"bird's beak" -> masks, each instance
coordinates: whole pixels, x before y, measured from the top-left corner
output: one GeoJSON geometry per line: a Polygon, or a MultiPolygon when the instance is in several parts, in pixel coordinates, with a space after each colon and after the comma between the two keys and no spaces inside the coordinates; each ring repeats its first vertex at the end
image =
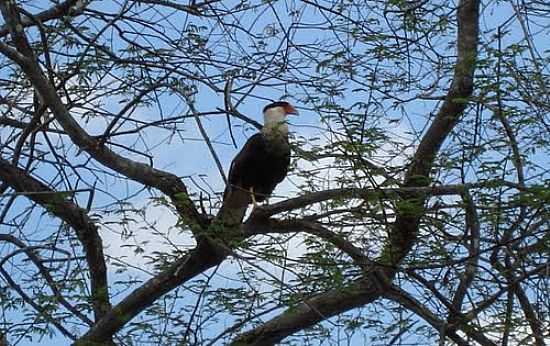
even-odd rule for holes
{"type": "Polygon", "coordinates": [[[299,115],[299,113],[293,106],[289,104],[285,109],[286,114],[288,114],[299,115]]]}

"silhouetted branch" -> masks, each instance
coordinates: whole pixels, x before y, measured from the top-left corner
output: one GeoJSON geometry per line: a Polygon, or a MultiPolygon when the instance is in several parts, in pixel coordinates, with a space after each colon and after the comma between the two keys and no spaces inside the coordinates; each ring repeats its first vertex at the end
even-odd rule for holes
{"type": "MultiPolygon", "coordinates": [[[[382,282],[392,280],[396,272],[397,266],[408,253],[415,243],[420,219],[422,215],[426,194],[408,193],[403,198],[415,206],[417,211],[411,215],[409,205],[407,211],[398,209],[396,221],[389,233],[390,241],[383,251],[379,262],[386,265],[377,270],[373,269],[365,274],[363,283],[368,283],[367,287],[353,285],[341,290],[321,294],[287,310],[269,321],[243,334],[234,340],[233,345],[272,345],[292,334],[342,312],[370,303],[379,297],[381,290],[377,288],[382,282]],[[321,313],[311,310],[310,306],[318,308],[321,313]],[[381,281],[375,279],[382,277],[381,281]]],[[[447,97],[434,120],[420,142],[404,180],[404,187],[423,187],[428,185],[430,172],[437,153],[442,144],[458,121],[467,104],[467,100],[473,89],[473,74],[477,57],[479,0],[461,0],[458,7],[458,26],[457,47],[458,55],[453,79],[447,97]]]]}
{"type": "Polygon", "coordinates": [[[92,302],[96,319],[101,318],[105,312],[110,309],[108,280],[107,279],[107,270],[103,253],[103,247],[101,239],[98,233],[98,228],[88,216],[85,210],[69,200],[61,193],[55,191],[31,176],[23,170],[13,166],[8,162],[0,158],[0,179],[17,192],[24,193],[27,198],[39,204],[46,210],[68,224],[74,229],[86,255],[86,259],[90,272],[92,298],[92,302]]]}

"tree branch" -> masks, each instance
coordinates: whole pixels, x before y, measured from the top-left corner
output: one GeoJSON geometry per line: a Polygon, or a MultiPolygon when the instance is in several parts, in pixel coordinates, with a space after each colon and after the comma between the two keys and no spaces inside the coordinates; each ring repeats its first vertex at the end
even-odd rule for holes
{"type": "Polygon", "coordinates": [[[68,200],[60,193],[55,191],[36,179],[27,174],[24,170],[13,166],[7,161],[0,158],[0,179],[10,186],[14,191],[26,193],[25,196],[68,224],[74,229],[86,255],[86,259],[90,272],[91,289],[92,297],[91,296],[95,319],[99,320],[111,307],[109,300],[109,295],[107,275],[107,270],[103,253],[102,241],[98,233],[98,228],[88,216],[85,210],[81,208],[73,202],[68,200]]]}
{"type": "MultiPolygon", "coordinates": [[[[67,0],[56,5],[47,10],[43,11],[33,16],[41,22],[48,21],[54,19],[58,19],[68,15],[74,16],[82,13],[87,5],[87,1],[77,0],[67,0]]],[[[36,22],[29,18],[24,18],[21,20],[21,24],[24,28],[36,25],[36,22]]],[[[0,37],[4,37],[10,33],[10,27],[6,24],[0,27],[0,37]]]]}
{"type": "Polygon", "coordinates": [[[372,265],[367,256],[358,248],[337,233],[333,232],[319,224],[312,222],[297,219],[289,220],[277,220],[271,219],[264,221],[251,218],[243,225],[243,232],[246,236],[250,236],[262,234],[283,233],[294,233],[305,232],[316,236],[332,244],[337,248],[352,258],[358,266],[364,269],[372,265]]]}
{"type": "Polygon", "coordinates": [[[482,345],[489,346],[496,346],[496,344],[484,336],[483,333],[479,332],[472,328],[461,325],[457,326],[449,325],[445,320],[441,320],[426,307],[405,291],[396,286],[392,285],[391,288],[384,291],[383,296],[386,298],[396,302],[415,313],[437,330],[445,330],[446,335],[452,340],[459,345],[470,345],[470,343],[459,336],[456,332],[457,328],[475,341],[482,345]]]}
{"type": "Polygon", "coordinates": [[[310,205],[334,199],[347,199],[356,198],[369,200],[375,198],[397,199],[412,193],[419,193],[431,196],[453,195],[460,194],[466,189],[480,187],[486,185],[503,183],[502,182],[487,182],[480,184],[463,184],[417,187],[383,188],[345,188],[325,190],[321,191],[308,193],[302,196],[285,200],[280,202],[258,208],[255,211],[251,216],[252,218],[256,214],[261,214],[267,216],[272,216],[276,214],[309,206],[310,205]]]}
{"type": "Polygon", "coordinates": [[[185,256],[171,265],[166,269],[149,280],[126,297],[112,309],[75,343],[75,345],[87,345],[103,342],[107,340],[118,331],[125,326],[125,324],[162,296],[182,284],[198,275],[222,262],[230,253],[227,248],[216,243],[205,237],[199,242],[196,248],[192,250],[185,256]]]}
{"type": "Polygon", "coordinates": [[[537,315],[527,295],[521,286],[521,283],[517,283],[511,288],[518,299],[520,305],[525,317],[526,318],[533,333],[535,344],[537,346],[542,346],[546,345],[542,326],[543,324],[537,315]]]}
{"type": "MultiPolygon", "coordinates": [[[[473,81],[477,55],[479,27],[479,0],[461,0],[458,7],[457,59],[452,82],[445,99],[434,120],[422,138],[417,149],[404,179],[403,187],[420,187],[429,185],[431,170],[437,154],[443,143],[458,122],[468,103],[469,98],[473,91],[473,81]]],[[[426,200],[425,194],[411,193],[405,197],[405,202],[398,205],[396,220],[389,235],[390,241],[384,250],[383,260],[388,264],[397,265],[408,253],[414,244],[420,220],[423,214],[424,204],[426,200]]]]}
{"type": "MultiPolygon", "coordinates": [[[[42,264],[42,260],[34,250],[37,247],[29,247],[16,237],[8,234],[0,234],[0,241],[5,241],[13,244],[20,248],[18,251],[24,252],[31,261],[38,269],[40,273],[50,288],[53,294],[60,304],[86,324],[92,325],[93,323],[88,317],[73,306],[67,301],[60,291],[57,284],[46,267],[42,264]]],[[[14,253],[4,257],[0,261],[0,269],[7,259],[16,254],[14,253]]],[[[45,312],[40,309],[39,310],[37,310],[41,313],[45,312]]]]}
{"type": "Polygon", "coordinates": [[[287,336],[311,326],[314,324],[354,308],[360,306],[370,303],[379,298],[388,282],[380,268],[374,268],[363,278],[352,282],[341,288],[322,293],[310,298],[307,301],[294,306],[260,326],[242,334],[230,344],[235,346],[250,345],[275,345],[287,336]]]}
{"type": "MultiPolygon", "coordinates": [[[[453,309],[456,311],[461,311],[463,302],[469,288],[473,281],[475,276],[478,271],[478,264],[480,249],[480,225],[476,207],[472,198],[468,191],[464,191],[462,196],[465,206],[465,214],[467,230],[470,234],[464,238],[470,243],[467,245],[468,251],[468,259],[466,262],[465,270],[460,279],[460,282],[455,292],[452,302],[453,309]]],[[[449,316],[449,322],[452,323],[455,317],[450,313],[449,316]]]]}
{"type": "MultiPolygon", "coordinates": [[[[286,311],[262,325],[243,334],[234,341],[233,345],[272,345],[292,334],[337,314],[369,303],[377,299],[381,292],[376,287],[377,277],[382,277],[386,280],[391,280],[395,274],[399,263],[409,252],[416,240],[416,236],[426,197],[423,193],[411,192],[404,195],[406,202],[417,207],[417,213],[408,213],[409,208],[398,207],[396,220],[389,234],[390,241],[383,251],[380,261],[388,266],[375,267],[365,274],[363,282],[368,283],[369,290],[357,285],[349,286],[345,289],[333,291],[317,296],[286,311]],[[309,307],[319,308],[321,315],[309,307]]],[[[457,44],[458,55],[452,83],[445,100],[434,121],[421,140],[404,180],[404,188],[428,186],[430,172],[437,153],[446,138],[457,123],[460,116],[466,107],[467,101],[473,90],[473,75],[477,53],[479,10],[479,0],[461,0],[458,9],[458,31],[457,44]]]]}
{"type": "Polygon", "coordinates": [[[131,160],[116,153],[101,144],[100,140],[89,135],[71,115],[56,91],[55,88],[45,76],[37,63],[24,32],[21,28],[19,16],[14,4],[8,6],[4,3],[0,6],[5,20],[11,31],[12,37],[17,47],[17,51],[1,42],[0,43],[0,51],[19,65],[40,95],[45,103],[50,109],[67,134],[76,145],[99,162],[115,171],[147,186],[155,187],[170,197],[180,214],[190,226],[192,230],[196,231],[204,225],[204,219],[198,212],[190,198],[186,187],[177,176],[154,168],[146,164],[131,160]]]}

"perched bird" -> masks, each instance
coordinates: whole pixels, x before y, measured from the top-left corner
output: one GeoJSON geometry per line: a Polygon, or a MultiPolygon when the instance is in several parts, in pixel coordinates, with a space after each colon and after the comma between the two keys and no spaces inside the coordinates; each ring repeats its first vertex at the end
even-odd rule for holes
{"type": "Polygon", "coordinates": [[[260,132],[250,137],[233,161],[229,170],[228,183],[224,193],[224,203],[231,196],[234,200],[236,195],[240,195],[240,204],[248,205],[252,202],[255,207],[257,202],[264,201],[273,191],[278,183],[284,179],[287,173],[290,161],[290,149],[288,139],[288,126],[285,119],[288,114],[297,114],[296,110],[290,103],[282,101],[269,104],[263,109],[264,119],[264,124],[260,132]]]}

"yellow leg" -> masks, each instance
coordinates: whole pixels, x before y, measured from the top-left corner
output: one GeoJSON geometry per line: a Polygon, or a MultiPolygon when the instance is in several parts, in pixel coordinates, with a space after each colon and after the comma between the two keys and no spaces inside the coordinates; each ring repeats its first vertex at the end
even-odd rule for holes
{"type": "Polygon", "coordinates": [[[257,203],[256,198],[255,200],[254,188],[252,187],[250,187],[249,192],[250,190],[251,197],[253,204],[253,208],[256,208],[258,204],[257,203]]]}

